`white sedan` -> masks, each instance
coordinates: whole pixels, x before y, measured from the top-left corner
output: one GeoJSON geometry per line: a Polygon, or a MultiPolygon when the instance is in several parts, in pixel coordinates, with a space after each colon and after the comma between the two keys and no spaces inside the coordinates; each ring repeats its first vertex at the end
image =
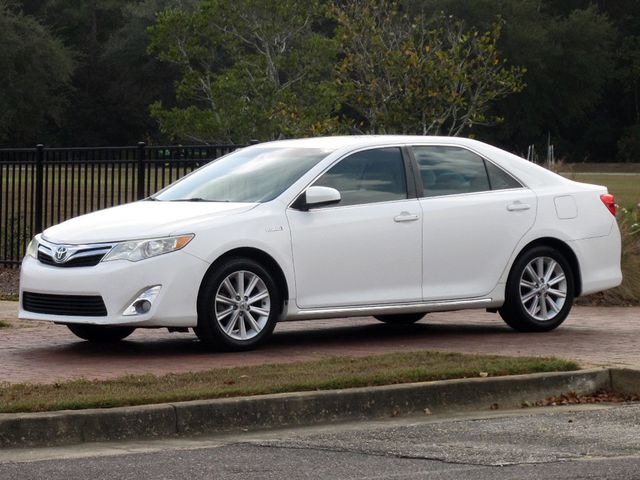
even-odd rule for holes
{"type": "Polygon", "coordinates": [[[138,328],[194,329],[203,343],[218,348],[238,350],[252,348],[268,338],[278,321],[371,315],[386,323],[418,322],[427,312],[480,308],[499,313],[507,324],[520,331],[550,331],[565,321],[575,297],[617,286],[621,283],[619,230],[616,223],[614,198],[604,187],[573,182],[514,155],[478,141],[448,137],[394,136],[354,136],[288,140],[261,144],[238,150],[201,168],[145,200],[80,216],[45,230],[31,242],[21,268],[20,318],[51,321],[66,325],[79,337],[93,341],[118,341],[138,328]]]}

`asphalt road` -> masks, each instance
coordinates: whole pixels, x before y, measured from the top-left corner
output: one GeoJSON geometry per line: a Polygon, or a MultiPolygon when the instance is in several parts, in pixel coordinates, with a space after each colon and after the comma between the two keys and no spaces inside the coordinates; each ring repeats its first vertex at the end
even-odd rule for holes
{"type": "Polygon", "coordinates": [[[535,409],[467,415],[450,418],[427,416],[416,418],[245,434],[213,438],[168,440],[145,443],[113,444],[87,444],[76,447],[13,451],[0,451],[0,478],[7,480],[45,479],[49,480],[186,479],[414,479],[418,478],[491,480],[510,479],[640,479],[640,404],[612,406],[608,405],[535,409]]]}

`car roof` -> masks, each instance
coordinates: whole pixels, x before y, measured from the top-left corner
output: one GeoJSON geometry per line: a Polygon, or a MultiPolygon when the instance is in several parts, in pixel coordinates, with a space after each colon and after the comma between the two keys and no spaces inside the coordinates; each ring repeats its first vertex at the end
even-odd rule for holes
{"type": "Polygon", "coordinates": [[[332,150],[336,156],[350,151],[371,146],[398,145],[412,144],[417,145],[448,145],[466,147],[504,168],[517,178],[525,185],[531,187],[542,187],[568,183],[568,180],[534,163],[492,145],[469,138],[446,136],[387,135],[355,135],[351,136],[332,136],[281,140],[257,144],[247,148],[261,148],[266,146],[298,148],[320,148],[332,150]]]}
{"type": "Polygon", "coordinates": [[[361,147],[373,145],[405,143],[431,143],[438,144],[443,143],[448,144],[475,145],[481,143],[474,140],[462,137],[399,135],[355,135],[351,136],[333,136],[306,138],[284,140],[280,140],[257,144],[260,146],[277,146],[297,148],[325,148],[336,149],[346,147],[361,147]]]}

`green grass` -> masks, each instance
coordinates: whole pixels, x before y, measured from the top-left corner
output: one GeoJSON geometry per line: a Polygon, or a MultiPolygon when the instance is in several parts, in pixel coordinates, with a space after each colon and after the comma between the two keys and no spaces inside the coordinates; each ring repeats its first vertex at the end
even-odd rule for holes
{"type": "Polygon", "coordinates": [[[623,173],[640,173],[640,163],[562,163],[558,170],[564,172],[587,173],[598,173],[602,172],[623,173]]]}
{"type": "Polygon", "coordinates": [[[579,366],[574,362],[552,358],[510,357],[431,352],[396,353],[358,358],[333,358],[316,361],[244,367],[160,376],[148,375],[125,376],[111,380],[95,381],[80,380],[53,384],[0,384],[0,412],[30,412],[69,409],[100,408],[192,400],[255,395],[274,393],[335,389],[484,376],[497,376],[541,372],[578,370],[579,366]]]}
{"type": "Polygon", "coordinates": [[[606,186],[610,193],[614,194],[617,204],[628,208],[637,205],[640,201],[640,172],[636,175],[603,175],[595,173],[588,173],[575,172],[571,173],[564,173],[563,175],[573,180],[586,183],[591,183],[606,186]]]}
{"type": "Polygon", "coordinates": [[[0,328],[7,328],[11,326],[8,322],[0,320],[0,328]]]}

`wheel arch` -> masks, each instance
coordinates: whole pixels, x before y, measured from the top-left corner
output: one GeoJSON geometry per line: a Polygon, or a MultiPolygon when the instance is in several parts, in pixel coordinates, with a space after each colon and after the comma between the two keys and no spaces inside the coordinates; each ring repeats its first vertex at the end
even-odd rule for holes
{"type": "Polygon", "coordinates": [[[205,282],[209,275],[223,262],[231,258],[249,258],[261,264],[272,274],[281,295],[281,314],[289,298],[289,293],[288,284],[284,272],[276,260],[270,255],[264,251],[257,248],[249,247],[239,247],[228,251],[221,255],[210,265],[202,279],[198,293],[198,305],[200,304],[201,296],[205,282]]]}
{"type": "Polygon", "coordinates": [[[577,256],[571,247],[565,242],[553,237],[541,237],[530,242],[522,248],[512,263],[512,267],[519,258],[529,250],[535,247],[541,246],[545,246],[553,248],[559,251],[567,260],[571,268],[574,279],[574,296],[576,297],[580,296],[582,289],[582,282],[580,266],[577,256]]]}

